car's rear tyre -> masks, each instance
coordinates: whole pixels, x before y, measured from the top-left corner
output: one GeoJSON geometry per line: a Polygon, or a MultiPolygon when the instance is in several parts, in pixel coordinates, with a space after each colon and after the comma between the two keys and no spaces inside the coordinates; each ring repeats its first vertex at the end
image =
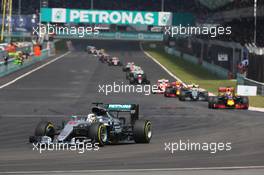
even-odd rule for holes
{"type": "Polygon", "coordinates": [[[248,97],[241,97],[242,99],[242,103],[245,104],[249,104],[249,100],[248,97]]]}
{"type": "Polygon", "coordinates": [[[134,78],[130,77],[132,78],[129,78],[129,83],[133,85],[134,83],[135,85],[135,81],[134,78]]]}
{"type": "Polygon", "coordinates": [[[129,79],[130,77],[130,73],[128,72],[126,72],[126,79],[129,79]]]}
{"type": "Polygon", "coordinates": [[[184,91],[180,91],[179,100],[181,101],[185,101],[186,100],[185,97],[185,92],[184,91]]]}
{"type": "Polygon", "coordinates": [[[46,121],[41,121],[37,126],[35,130],[35,136],[48,136],[52,138],[54,137],[55,133],[55,129],[54,125],[50,122],[46,121]]]}
{"type": "Polygon", "coordinates": [[[212,103],[211,101],[212,109],[216,109],[216,107],[215,106],[219,103],[218,98],[219,97],[212,97],[212,103]]]}
{"type": "Polygon", "coordinates": [[[208,108],[210,109],[214,108],[213,107],[212,101],[213,97],[208,97],[208,108]]]}
{"type": "Polygon", "coordinates": [[[97,143],[100,145],[98,146],[103,146],[107,143],[108,139],[108,135],[106,126],[101,123],[92,123],[90,127],[89,128],[89,138],[93,140],[92,141],[93,143],[97,143]]]}
{"type": "Polygon", "coordinates": [[[170,88],[166,88],[164,94],[165,97],[169,97],[169,94],[172,94],[172,90],[170,88]]]}
{"type": "Polygon", "coordinates": [[[205,92],[203,93],[204,97],[204,101],[208,101],[209,99],[209,93],[207,92],[205,92]]]}
{"type": "Polygon", "coordinates": [[[147,120],[137,120],[134,125],[133,129],[134,141],[137,143],[149,143],[152,137],[151,124],[151,122],[147,120]]]}
{"type": "Polygon", "coordinates": [[[249,103],[249,98],[247,97],[242,97],[242,104],[248,106],[243,109],[247,110],[248,109],[249,103]]]}

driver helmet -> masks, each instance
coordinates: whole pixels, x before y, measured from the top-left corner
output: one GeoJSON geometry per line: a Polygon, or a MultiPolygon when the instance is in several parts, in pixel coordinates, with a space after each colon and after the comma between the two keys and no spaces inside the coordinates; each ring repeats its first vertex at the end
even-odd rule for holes
{"type": "Polygon", "coordinates": [[[96,122],[96,118],[95,114],[91,113],[92,114],[88,114],[86,122],[87,121],[91,123],[92,123],[96,122]]]}
{"type": "Polygon", "coordinates": [[[189,85],[188,84],[188,88],[192,90],[199,90],[199,85],[193,84],[189,85]]]}
{"type": "Polygon", "coordinates": [[[175,86],[181,86],[181,82],[177,81],[175,82],[175,86]]]}
{"type": "Polygon", "coordinates": [[[226,88],[226,95],[231,96],[229,95],[233,95],[232,94],[231,88],[226,88]]]}
{"type": "Polygon", "coordinates": [[[74,122],[75,121],[77,120],[77,116],[71,116],[71,118],[74,122]]]}

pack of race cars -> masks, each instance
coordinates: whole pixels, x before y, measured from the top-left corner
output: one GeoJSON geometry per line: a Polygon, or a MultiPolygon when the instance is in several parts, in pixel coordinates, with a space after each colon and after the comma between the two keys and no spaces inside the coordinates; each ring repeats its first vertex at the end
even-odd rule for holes
{"type": "MultiPolygon", "coordinates": [[[[110,104],[94,103],[95,105],[87,116],[82,117],[72,116],[69,121],[63,122],[63,126],[55,126],[51,121],[42,121],[36,126],[34,135],[29,137],[29,142],[33,143],[42,144],[62,143],[71,145],[90,142],[98,144],[98,146],[103,146],[107,144],[115,144],[121,142],[126,142],[133,141],[136,143],[149,143],[152,137],[152,126],[150,120],[143,120],[139,119],[139,104],[110,104]]],[[[165,79],[158,80],[156,85],[157,89],[151,93],[156,94],[161,94],[166,97],[177,98],[181,101],[204,101],[208,102],[208,108],[213,109],[248,109],[249,105],[249,101],[248,97],[242,96],[235,95],[235,89],[230,87],[220,87],[218,90],[218,95],[209,95],[208,91],[203,90],[199,86],[194,84],[190,85],[186,85],[179,81],[170,82],[169,80],[165,79]]],[[[151,84],[145,73],[141,67],[134,64],[134,62],[129,62],[121,68],[126,74],[126,78],[131,85],[140,84],[151,84]]],[[[121,66],[123,65],[117,57],[111,57],[102,49],[99,50],[92,46],[87,46],[86,51],[90,54],[96,55],[101,63],[106,63],[110,66],[121,66]]]]}
{"type": "Polygon", "coordinates": [[[108,54],[106,53],[104,49],[97,49],[93,46],[87,46],[86,51],[89,53],[87,54],[92,54],[97,57],[98,57],[99,61],[103,62],[101,63],[106,63],[110,66],[122,66],[124,67],[122,68],[123,72],[125,72],[125,76],[131,85],[150,84],[150,82],[147,78],[146,74],[143,69],[139,66],[135,65],[133,62],[129,62],[125,65],[123,66],[123,63],[122,63],[118,57],[112,57],[108,54]]]}
{"type": "MultiPolygon", "coordinates": [[[[34,135],[29,137],[29,142],[39,145],[48,144],[61,143],[70,145],[79,144],[92,143],[97,146],[102,146],[110,144],[116,144],[122,142],[129,142],[133,141],[136,143],[150,143],[152,136],[152,126],[150,121],[139,119],[139,104],[113,104],[93,103],[94,105],[91,110],[91,113],[84,117],[71,116],[70,120],[62,122],[62,126],[57,126],[49,121],[42,121],[36,126],[34,135]]],[[[146,78],[144,71],[138,66],[134,65],[134,63],[128,63],[123,67],[123,71],[126,72],[126,76],[130,83],[131,84],[149,84],[150,82],[146,78]]],[[[110,66],[121,66],[123,65],[118,57],[111,57],[102,49],[97,49],[93,46],[87,46],[86,51],[90,54],[95,55],[101,63],[106,63],[110,66]]]]}
{"type": "MultiPolygon", "coordinates": [[[[248,97],[236,95],[234,88],[228,87],[219,87],[217,95],[211,95],[209,92],[202,89],[197,84],[186,85],[179,81],[170,82],[168,79],[159,79],[156,84],[157,89],[151,93],[156,94],[162,94],[166,97],[177,98],[181,101],[203,101],[208,102],[208,107],[211,109],[248,109],[249,105],[249,101],[248,97]]],[[[129,62],[123,66],[122,70],[126,73],[126,78],[130,84],[134,85],[138,85],[150,84],[150,81],[148,80],[144,70],[133,62],[129,62]]],[[[86,50],[89,54],[93,54],[97,56],[101,62],[109,64],[107,65],[119,66],[123,65],[119,58],[115,57],[111,57],[102,49],[97,49],[93,46],[87,46],[86,50]]]]}
{"type": "Polygon", "coordinates": [[[208,108],[211,109],[248,109],[249,105],[249,98],[245,96],[240,96],[235,94],[235,89],[231,87],[219,87],[217,95],[210,95],[208,91],[204,91],[206,90],[200,88],[199,85],[191,84],[193,85],[186,85],[181,82],[177,81],[173,82],[169,82],[169,80],[165,79],[161,79],[157,81],[157,85],[158,89],[157,91],[152,93],[159,94],[164,94],[165,97],[174,97],[174,98],[178,97],[179,101],[203,101],[208,102],[208,108]]]}
{"type": "Polygon", "coordinates": [[[87,54],[92,54],[97,57],[98,57],[99,61],[103,62],[101,63],[106,63],[110,66],[121,66],[123,65],[119,58],[117,57],[112,57],[106,53],[104,49],[97,49],[96,47],[92,46],[87,46],[86,51],[89,53],[87,54]]]}

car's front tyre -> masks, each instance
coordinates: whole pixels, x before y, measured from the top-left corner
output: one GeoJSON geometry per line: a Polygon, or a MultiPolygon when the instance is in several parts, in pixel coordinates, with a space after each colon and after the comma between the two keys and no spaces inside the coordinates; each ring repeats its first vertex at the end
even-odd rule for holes
{"type": "Polygon", "coordinates": [[[108,135],[106,126],[101,123],[92,123],[89,129],[89,138],[92,139],[93,144],[94,143],[98,143],[100,145],[98,146],[103,146],[107,143],[108,139],[108,135]]]}
{"type": "Polygon", "coordinates": [[[179,99],[181,101],[185,101],[186,100],[185,97],[186,96],[185,92],[181,90],[180,92],[179,99]]]}
{"type": "Polygon", "coordinates": [[[41,121],[37,126],[35,130],[35,136],[48,136],[52,138],[54,138],[55,132],[55,128],[53,124],[51,122],[47,121],[41,121]]]}

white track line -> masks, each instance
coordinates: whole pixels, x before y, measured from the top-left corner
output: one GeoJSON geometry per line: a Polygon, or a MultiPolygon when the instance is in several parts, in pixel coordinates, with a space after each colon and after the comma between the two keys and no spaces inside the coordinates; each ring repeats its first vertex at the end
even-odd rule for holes
{"type": "Polygon", "coordinates": [[[117,169],[111,170],[113,169],[105,170],[66,170],[48,171],[11,171],[3,172],[5,171],[0,172],[0,173],[13,174],[40,174],[47,173],[51,174],[60,173],[98,173],[103,172],[107,173],[114,172],[142,172],[161,171],[194,171],[213,170],[231,170],[229,171],[236,170],[241,170],[260,169],[264,169],[264,166],[233,166],[229,167],[207,167],[189,168],[165,168],[147,169],[117,169]]]}
{"type": "Polygon", "coordinates": [[[62,58],[70,53],[69,51],[65,53],[66,54],[61,55],[58,57],[38,67],[22,75],[7,83],[1,86],[0,85],[0,89],[2,89],[10,85],[23,78],[33,73],[38,70],[43,68],[52,63],[62,58]]]}
{"type": "Polygon", "coordinates": [[[251,105],[248,110],[252,111],[263,112],[264,112],[264,108],[251,107],[251,105]]]}

